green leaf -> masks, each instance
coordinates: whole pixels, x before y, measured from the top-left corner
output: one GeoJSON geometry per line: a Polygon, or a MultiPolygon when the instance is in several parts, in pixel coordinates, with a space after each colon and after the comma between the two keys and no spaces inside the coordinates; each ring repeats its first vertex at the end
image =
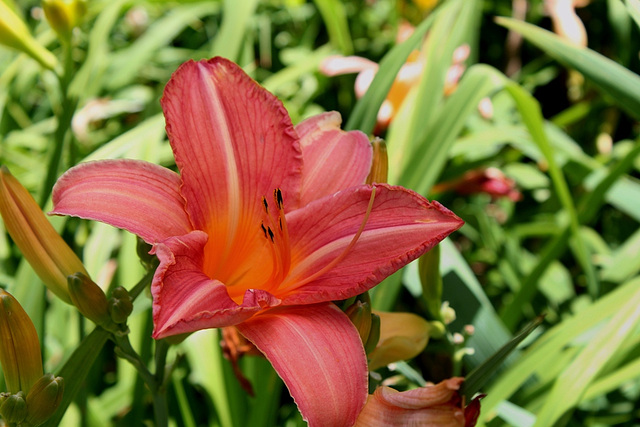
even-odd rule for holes
{"type": "Polygon", "coordinates": [[[358,129],[369,135],[373,130],[376,122],[377,114],[391,87],[395,79],[397,74],[406,61],[410,53],[417,48],[424,35],[431,27],[441,8],[439,8],[420,24],[415,29],[412,35],[402,43],[395,46],[388,52],[380,62],[378,71],[369,88],[365,94],[356,104],[345,127],[346,130],[353,130],[358,129]]]}
{"type": "MultiPolygon", "coordinates": [[[[109,78],[106,82],[107,89],[113,91],[130,83],[140,74],[140,69],[153,60],[160,48],[167,45],[190,24],[204,16],[211,15],[219,9],[219,5],[214,2],[201,2],[199,3],[181,5],[171,8],[167,15],[153,22],[143,35],[128,47],[117,52],[112,55],[112,60],[107,72],[109,78]]],[[[226,44],[232,44],[227,40],[226,44]]]]}
{"type": "Polygon", "coordinates": [[[609,360],[635,331],[640,322],[640,289],[636,288],[632,293],[628,295],[623,305],[619,307],[611,319],[586,346],[563,372],[557,378],[551,391],[545,400],[546,402],[538,414],[535,426],[551,426],[568,411],[575,407],[581,400],[586,389],[601,371],[609,360]]]}
{"type": "Polygon", "coordinates": [[[481,363],[493,354],[512,337],[496,313],[491,303],[470,267],[449,239],[446,239],[439,244],[441,251],[441,262],[440,269],[443,280],[443,301],[448,301],[450,305],[456,312],[456,320],[449,326],[450,330],[462,330],[466,324],[475,326],[475,332],[468,340],[466,345],[475,350],[474,354],[465,356],[465,362],[473,368],[481,363]]]}
{"type": "MultiPolygon", "coordinates": [[[[482,403],[484,422],[489,421],[493,416],[493,410],[499,402],[507,399],[521,387],[530,378],[535,374],[563,368],[562,360],[569,360],[562,357],[566,349],[575,339],[598,325],[606,319],[616,317],[622,306],[626,312],[630,298],[633,302],[640,294],[640,277],[622,285],[613,291],[602,297],[596,302],[572,316],[567,318],[544,334],[512,365],[496,381],[487,392],[487,396],[482,403]]],[[[601,342],[594,340],[588,340],[599,346],[601,342]]],[[[579,377],[583,373],[574,373],[579,377]]],[[[626,332],[626,327],[622,330],[626,332]]]]}
{"type": "Polygon", "coordinates": [[[240,58],[242,43],[244,39],[250,19],[253,15],[259,0],[246,0],[242,1],[232,0],[224,0],[223,5],[223,20],[220,28],[214,40],[211,52],[211,56],[221,56],[237,62],[240,58]]]}
{"type": "Polygon", "coordinates": [[[575,46],[550,32],[535,26],[518,20],[500,17],[496,19],[497,23],[520,34],[527,40],[564,65],[575,69],[581,73],[588,79],[603,93],[635,119],[640,119],[640,77],[617,63],[591,50],[575,46]]]}
{"type": "MultiPolygon", "coordinates": [[[[418,135],[407,134],[402,138],[406,140],[411,139],[411,144],[407,148],[411,154],[407,156],[405,151],[404,156],[409,159],[406,165],[402,167],[402,173],[398,183],[425,195],[436,182],[448,159],[449,151],[455,140],[462,130],[468,117],[477,107],[480,100],[501,87],[503,80],[494,68],[479,64],[470,67],[461,80],[457,89],[435,113],[434,125],[418,135]]],[[[393,157],[404,151],[401,147],[409,143],[400,142],[400,147],[396,146],[397,140],[389,140],[390,165],[394,165],[393,157]]],[[[423,117],[430,113],[415,108],[415,117],[423,117]]]]}
{"type": "Polygon", "coordinates": [[[543,317],[539,316],[535,320],[531,322],[517,334],[506,343],[495,353],[480,365],[467,375],[461,389],[461,393],[469,400],[478,392],[479,392],[486,382],[496,373],[498,369],[523,340],[531,334],[543,321],[543,317]]]}
{"type": "Polygon", "coordinates": [[[64,395],[60,405],[52,417],[42,425],[48,427],[58,426],[65,412],[70,404],[75,398],[84,383],[87,376],[92,366],[107,340],[110,334],[100,327],[96,327],[93,332],[84,339],[65,363],[57,375],[63,377],[65,385],[64,395]]]}
{"type": "Polygon", "coordinates": [[[109,40],[110,34],[120,14],[121,10],[130,0],[117,0],[110,3],[101,11],[92,28],[89,34],[89,39],[87,56],[83,64],[74,77],[69,88],[69,95],[81,99],[86,99],[97,95],[101,89],[102,79],[107,69],[109,58],[109,40]]]}
{"type": "Polygon", "coordinates": [[[629,13],[640,29],[640,0],[626,0],[626,6],[629,13]]]}
{"type": "Polygon", "coordinates": [[[344,55],[351,55],[353,52],[353,45],[350,34],[346,11],[342,2],[338,0],[315,0],[315,3],[325,23],[331,44],[344,55]]]}

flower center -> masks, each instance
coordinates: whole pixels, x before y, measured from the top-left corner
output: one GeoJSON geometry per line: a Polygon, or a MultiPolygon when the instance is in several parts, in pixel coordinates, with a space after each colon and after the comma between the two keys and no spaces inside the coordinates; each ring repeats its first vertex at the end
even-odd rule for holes
{"type": "Polygon", "coordinates": [[[296,289],[313,281],[331,270],[351,252],[364,230],[372,209],[376,192],[375,185],[372,189],[370,199],[359,228],[347,246],[333,259],[313,273],[300,275],[292,273],[292,247],[284,209],[284,203],[282,191],[278,188],[274,190],[272,203],[263,196],[261,200],[262,208],[262,218],[259,224],[259,230],[255,230],[257,240],[251,240],[256,249],[248,258],[235,258],[229,263],[230,271],[234,274],[222,280],[228,287],[229,296],[237,303],[241,304],[246,290],[253,289],[266,291],[277,297],[283,297],[296,289]]]}

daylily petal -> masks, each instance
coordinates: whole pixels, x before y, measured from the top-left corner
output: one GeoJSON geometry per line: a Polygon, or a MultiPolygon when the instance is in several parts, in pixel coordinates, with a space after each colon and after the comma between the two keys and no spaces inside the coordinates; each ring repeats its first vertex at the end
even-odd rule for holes
{"type": "Polygon", "coordinates": [[[430,202],[416,193],[406,189],[382,184],[375,184],[376,191],[372,209],[364,230],[355,244],[348,250],[354,237],[361,226],[370,200],[373,186],[365,186],[349,189],[313,202],[287,216],[292,244],[292,270],[276,295],[286,304],[302,304],[345,299],[368,290],[386,277],[424,253],[462,225],[463,221],[436,201],[430,202]],[[336,259],[340,260],[327,271],[319,273],[336,259]]]}
{"type": "Polygon", "coordinates": [[[464,427],[465,421],[464,410],[461,405],[458,390],[463,380],[462,378],[452,378],[441,382],[436,385],[423,387],[403,392],[399,392],[388,387],[380,387],[369,397],[365,406],[357,419],[356,427],[364,427],[422,425],[464,427]]]}
{"type": "Polygon", "coordinates": [[[300,137],[300,144],[304,161],[304,171],[302,185],[300,206],[304,206],[313,200],[329,195],[346,188],[364,184],[371,167],[372,151],[371,145],[366,135],[359,131],[344,132],[340,129],[341,119],[340,114],[336,112],[328,112],[306,119],[294,128],[300,137]]]}
{"type": "Polygon", "coordinates": [[[264,308],[278,305],[280,301],[264,291],[256,290],[247,290],[242,305],[236,304],[228,295],[227,287],[219,281],[210,279],[202,272],[203,248],[207,241],[207,235],[200,231],[194,231],[186,235],[171,238],[154,246],[154,250],[161,263],[156,271],[152,285],[154,332],[153,337],[157,339],[172,335],[191,332],[201,329],[223,327],[235,325],[249,318],[264,308]]]}
{"type": "Polygon", "coordinates": [[[104,160],[79,165],[66,172],[57,182],[53,191],[53,199],[54,207],[51,214],[76,216],[81,218],[97,220],[129,231],[139,236],[149,243],[161,241],[171,236],[187,234],[192,228],[184,208],[184,201],[180,194],[180,176],[164,167],[141,161],[133,160],[104,160]]]}
{"type": "Polygon", "coordinates": [[[248,271],[250,262],[262,248],[260,224],[264,216],[262,196],[271,202],[274,188],[280,188],[286,201],[285,210],[291,210],[298,206],[302,160],[297,136],[286,111],[280,101],[250,78],[236,65],[223,58],[214,58],[208,61],[187,62],[176,71],[168,83],[161,101],[167,124],[166,128],[183,182],[182,193],[187,201],[186,207],[195,228],[206,232],[210,237],[207,245],[205,262],[207,274],[226,280],[238,271],[248,271]]]}
{"type": "Polygon", "coordinates": [[[280,307],[264,312],[237,326],[238,330],[262,351],[286,384],[303,417],[312,426],[352,426],[364,404],[367,394],[367,376],[366,357],[357,331],[346,315],[333,304],[329,303],[302,307],[280,307]]]}

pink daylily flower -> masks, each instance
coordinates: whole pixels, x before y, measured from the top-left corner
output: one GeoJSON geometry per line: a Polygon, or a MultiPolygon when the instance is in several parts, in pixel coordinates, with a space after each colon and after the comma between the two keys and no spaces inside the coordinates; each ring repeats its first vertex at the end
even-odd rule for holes
{"type": "Polygon", "coordinates": [[[237,65],[221,58],[185,63],[176,71],[166,86],[162,102],[167,131],[180,174],[154,164],[132,160],[107,160],[77,165],[60,178],[53,192],[54,213],[98,220],[128,230],[150,243],[160,262],[152,283],[154,335],[156,339],[206,328],[234,326],[266,356],[286,384],[309,425],[352,426],[367,397],[367,360],[357,331],[347,316],[330,301],[346,299],[370,289],[387,276],[419,256],[463,224],[460,219],[444,207],[404,188],[383,184],[363,185],[371,165],[372,149],[364,133],[341,131],[338,113],[327,113],[305,120],[294,128],[281,102],[246,75],[237,65]]]}

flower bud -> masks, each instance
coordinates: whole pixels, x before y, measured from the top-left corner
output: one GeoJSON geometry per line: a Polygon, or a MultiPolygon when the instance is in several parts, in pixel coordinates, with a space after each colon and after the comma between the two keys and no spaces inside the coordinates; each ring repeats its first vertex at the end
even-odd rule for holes
{"type": "Polygon", "coordinates": [[[388,155],[385,141],[381,138],[375,137],[372,142],[373,153],[373,157],[371,169],[366,181],[367,184],[378,183],[386,183],[388,174],[388,155]]]}
{"type": "Polygon", "coordinates": [[[124,323],[133,310],[133,305],[132,300],[127,290],[122,287],[117,287],[111,292],[111,297],[108,302],[108,309],[112,320],[117,324],[124,323]]]}
{"type": "Polygon", "coordinates": [[[71,303],[67,287],[67,276],[77,272],[87,274],[81,261],[55,230],[31,195],[9,172],[7,168],[0,168],[0,213],[4,221],[5,227],[15,243],[43,282],[54,294],[67,303],[71,303]]]}
{"type": "Polygon", "coordinates": [[[344,311],[346,314],[357,329],[363,344],[367,342],[370,333],[371,325],[371,308],[369,303],[358,300],[344,311]]]}
{"type": "Polygon", "coordinates": [[[27,414],[27,405],[22,391],[20,391],[15,394],[4,395],[1,400],[0,409],[0,413],[6,422],[10,424],[17,424],[22,422],[25,418],[27,414]]]}
{"type": "Polygon", "coordinates": [[[416,356],[423,351],[427,344],[430,334],[430,327],[428,322],[419,316],[409,313],[376,312],[380,317],[380,338],[377,347],[369,355],[369,366],[371,371],[387,365],[393,362],[410,359],[416,356]]]}
{"type": "Polygon", "coordinates": [[[108,302],[106,296],[101,288],[85,275],[81,273],[76,273],[68,276],[68,288],[70,297],[73,303],[81,314],[89,319],[98,325],[103,325],[111,320],[108,302]]]}
{"type": "Polygon", "coordinates": [[[440,321],[431,321],[430,323],[429,321],[430,329],[430,337],[434,339],[439,339],[443,338],[446,334],[447,333],[447,329],[445,325],[440,321]]]}
{"type": "Polygon", "coordinates": [[[136,246],[136,251],[139,258],[142,264],[147,271],[154,269],[158,266],[158,258],[154,255],[150,254],[152,246],[147,243],[139,237],[137,237],[136,246]]]}
{"type": "Polygon", "coordinates": [[[442,302],[442,280],[439,267],[440,263],[440,246],[436,244],[433,248],[419,258],[418,268],[422,289],[423,298],[425,301],[428,312],[433,319],[441,320],[441,315],[440,310],[442,302]]]}
{"type": "Polygon", "coordinates": [[[44,67],[52,70],[56,68],[58,62],[55,56],[48,50],[33,38],[23,20],[10,8],[6,2],[0,0],[0,43],[12,48],[23,52],[29,55],[40,63],[44,67]]]}
{"type": "Polygon", "coordinates": [[[373,313],[371,315],[371,326],[368,338],[364,345],[366,354],[370,354],[376,347],[380,339],[380,315],[373,313]]]}
{"type": "Polygon", "coordinates": [[[42,5],[45,15],[50,25],[63,40],[69,40],[73,29],[80,23],[87,10],[86,0],[74,0],[70,1],[60,0],[43,0],[42,5]]]}
{"type": "Polygon", "coordinates": [[[441,317],[445,325],[449,325],[450,324],[454,321],[456,320],[456,314],[455,310],[451,307],[450,306],[448,301],[444,301],[441,307],[441,317]]]}
{"type": "Polygon", "coordinates": [[[0,289],[0,362],[4,373],[7,390],[11,393],[16,393],[20,391],[28,392],[31,387],[42,375],[42,362],[39,342],[36,330],[31,320],[15,298],[4,290],[0,289]]]}
{"type": "Polygon", "coordinates": [[[54,414],[61,402],[64,391],[64,381],[62,377],[55,377],[49,373],[41,377],[34,385],[27,395],[26,400],[26,407],[27,413],[25,421],[29,424],[35,426],[42,424],[54,414]]]}

